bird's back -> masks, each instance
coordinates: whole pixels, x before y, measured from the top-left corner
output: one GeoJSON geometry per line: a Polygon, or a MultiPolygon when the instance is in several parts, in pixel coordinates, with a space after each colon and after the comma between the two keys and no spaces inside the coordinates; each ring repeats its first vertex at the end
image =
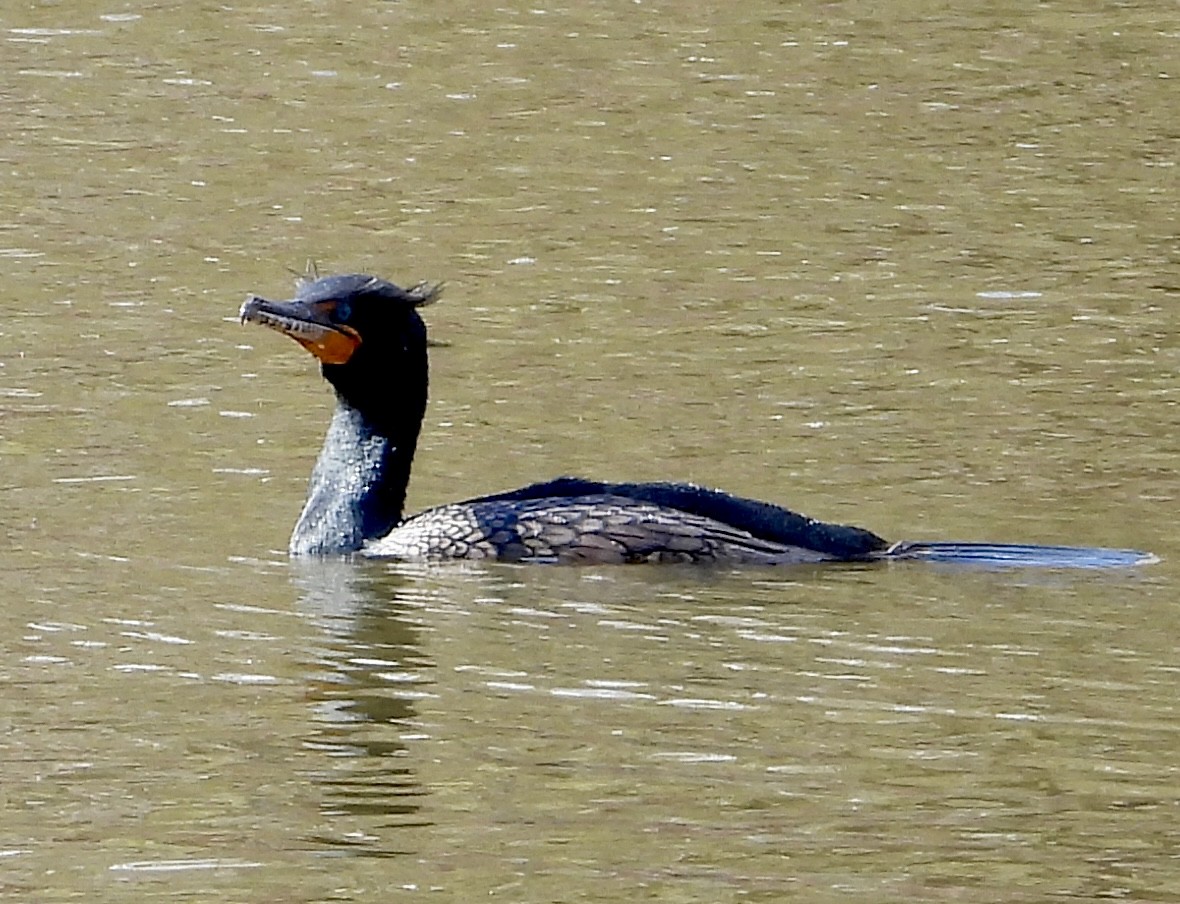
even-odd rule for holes
{"type": "Polygon", "coordinates": [[[387,536],[364,545],[365,555],[417,559],[457,558],[597,564],[667,562],[750,564],[784,564],[864,557],[885,543],[862,529],[815,522],[775,506],[753,502],[767,511],[743,509],[748,500],[685,484],[602,484],[568,477],[502,494],[434,508],[404,521],[387,536]]]}

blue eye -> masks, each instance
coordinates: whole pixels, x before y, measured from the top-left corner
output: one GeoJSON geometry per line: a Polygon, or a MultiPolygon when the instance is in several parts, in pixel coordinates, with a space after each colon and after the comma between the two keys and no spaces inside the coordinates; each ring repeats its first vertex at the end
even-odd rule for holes
{"type": "Polygon", "coordinates": [[[346,302],[339,302],[332,308],[332,320],[342,323],[347,321],[351,315],[351,306],[346,302]]]}

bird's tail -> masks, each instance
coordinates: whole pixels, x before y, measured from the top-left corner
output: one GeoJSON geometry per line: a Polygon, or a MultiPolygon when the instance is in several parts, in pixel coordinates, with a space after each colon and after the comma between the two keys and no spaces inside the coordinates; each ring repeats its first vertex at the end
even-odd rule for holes
{"type": "Polygon", "coordinates": [[[876,556],[883,560],[913,560],[974,566],[986,568],[1024,567],[1073,568],[1115,568],[1145,565],[1160,561],[1156,555],[1138,550],[1025,544],[1004,544],[969,542],[936,542],[900,541],[876,556]]]}

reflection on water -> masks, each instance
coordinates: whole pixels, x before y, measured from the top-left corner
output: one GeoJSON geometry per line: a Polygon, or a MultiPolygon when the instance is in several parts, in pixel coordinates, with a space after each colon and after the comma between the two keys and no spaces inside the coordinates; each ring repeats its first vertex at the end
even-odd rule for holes
{"type": "Polygon", "coordinates": [[[706,572],[672,569],[433,568],[317,563],[295,568],[301,607],[324,634],[314,653],[311,745],[331,765],[308,772],[322,791],[325,831],[312,840],[366,857],[406,854],[455,894],[486,889],[491,875],[541,898],[610,875],[616,891],[675,881],[705,898],[734,892],[779,895],[799,886],[865,893],[949,885],[995,889],[993,869],[1006,871],[1005,888],[1040,887],[1081,895],[1117,892],[1119,870],[1100,865],[1112,861],[1161,878],[1150,860],[1114,840],[1147,832],[1161,844],[1168,830],[1147,815],[1176,801],[1165,777],[1143,771],[1176,742],[1175,727],[1152,713],[1163,690],[1151,676],[1168,661],[1144,603],[1151,593],[1140,581],[1059,574],[982,574],[865,566],[769,572],[706,572]],[[1054,858],[1039,857],[1046,836],[1054,837],[1054,858]]]}
{"type": "Polygon", "coordinates": [[[822,899],[847,895],[937,898],[943,888],[977,900],[1026,890],[1084,897],[1174,887],[1166,855],[1178,840],[1165,814],[1178,803],[1170,768],[1179,739],[1171,712],[1175,633],[1161,576],[1076,572],[955,572],[914,565],[728,571],[663,568],[419,567],[345,562],[241,563],[197,572],[135,560],[72,570],[60,559],[50,581],[21,584],[42,611],[5,631],[12,640],[6,694],[6,890],[23,893],[142,882],[172,894],[222,895],[242,887],[377,901],[371,889],[438,890],[461,900],[509,887],[520,900],[557,900],[570,888],[600,887],[613,900],[672,885],[686,898],[718,900],[739,893],[776,899],[805,887],[822,899]],[[132,573],[152,577],[150,600],[127,600],[132,573]],[[75,854],[68,871],[53,866],[63,844],[75,854]]]}
{"type": "Polygon", "coordinates": [[[375,581],[347,561],[293,562],[295,580],[300,592],[300,608],[326,635],[326,645],[318,650],[308,681],[313,726],[304,743],[322,756],[327,767],[306,776],[323,790],[322,812],[325,817],[358,817],[367,828],[311,837],[312,842],[361,852],[371,857],[401,853],[386,846],[393,842],[389,829],[431,825],[419,815],[423,790],[410,765],[406,739],[421,738],[415,701],[430,694],[434,679],[430,662],[424,658],[412,609],[399,598],[414,591],[411,583],[394,579],[375,581]]]}

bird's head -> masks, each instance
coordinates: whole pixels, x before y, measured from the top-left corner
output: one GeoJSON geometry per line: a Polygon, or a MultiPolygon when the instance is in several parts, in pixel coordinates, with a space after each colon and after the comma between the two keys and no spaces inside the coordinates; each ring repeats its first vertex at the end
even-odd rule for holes
{"type": "Polygon", "coordinates": [[[325,367],[325,375],[329,376],[331,368],[377,363],[381,356],[407,352],[409,345],[424,344],[425,329],[415,309],[434,301],[440,294],[441,286],[421,283],[409,289],[403,289],[383,279],[361,274],[347,274],[300,280],[294,299],[274,301],[255,295],[249,295],[239,312],[241,322],[262,324],[292,338],[314,355],[325,367]]]}

